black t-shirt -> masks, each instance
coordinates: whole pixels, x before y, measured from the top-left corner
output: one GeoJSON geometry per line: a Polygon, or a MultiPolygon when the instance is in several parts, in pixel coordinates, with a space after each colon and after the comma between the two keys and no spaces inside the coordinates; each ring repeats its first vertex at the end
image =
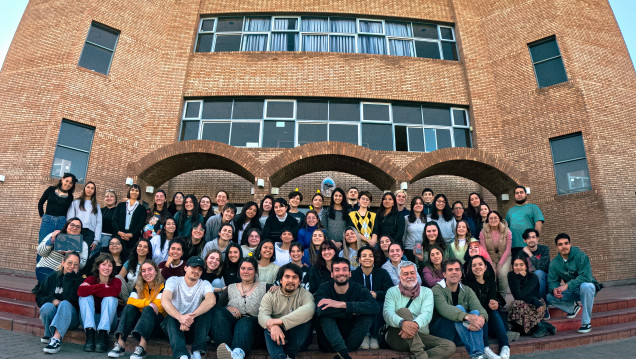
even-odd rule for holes
{"type": "Polygon", "coordinates": [[[459,303],[458,304],[459,291],[459,287],[458,290],[453,292],[451,292],[452,296],[452,298],[453,306],[457,306],[459,303]]]}

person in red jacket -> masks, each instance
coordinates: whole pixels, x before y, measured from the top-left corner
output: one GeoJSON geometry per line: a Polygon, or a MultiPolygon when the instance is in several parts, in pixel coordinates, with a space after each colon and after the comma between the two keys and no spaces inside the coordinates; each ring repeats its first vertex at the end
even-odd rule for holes
{"type": "Polygon", "coordinates": [[[109,346],[108,339],[108,334],[115,320],[119,293],[120,293],[122,284],[121,280],[115,277],[116,273],[114,272],[115,262],[112,256],[106,253],[102,253],[97,258],[94,263],[92,274],[79,287],[77,293],[79,297],[79,304],[82,323],[86,333],[86,342],[84,346],[84,351],[91,352],[95,351],[100,352],[106,352],[109,346]],[[97,340],[96,339],[96,330],[98,331],[97,340]]]}

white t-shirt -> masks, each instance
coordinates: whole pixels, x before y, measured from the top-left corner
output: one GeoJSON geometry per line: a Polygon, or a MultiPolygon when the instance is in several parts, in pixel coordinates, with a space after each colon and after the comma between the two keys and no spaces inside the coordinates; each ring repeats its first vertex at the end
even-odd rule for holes
{"type": "Polygon", "coordinates": [[[194,312],[200,305],[204,299],[206,294],[214,291],[211,285],[208,281],[199,279],[197,283],[194,286],[190,287],[186,284],[184,277],[170,277],[165,284],[164,291],[170,291],[172,294],[172,305],[182,314],[188,314],[194,312]]]}

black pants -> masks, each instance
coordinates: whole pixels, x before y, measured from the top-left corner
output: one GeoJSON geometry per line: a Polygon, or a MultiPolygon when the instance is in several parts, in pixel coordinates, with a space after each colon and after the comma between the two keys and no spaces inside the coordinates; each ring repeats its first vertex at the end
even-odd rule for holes
{"type": "Polygon", "coordinates": [[[361,315],[344,318],[337,318],[325,316],[317,317],[320,324],[317,328],[317,333],[318,345],[321,351],[326,352],[339,352],[345,350],[350,352],[357,350],[360,346],[364,338],[368,333],[373,321],[374,316],[368,316],[361,315]]]}
{"type": "Polygon", "coordinates": [[[168,337],[173,354],[173,358],[176,359],[183,355],[189,356],[186,346],[187,341],[192,341],[192,351],[199,351],[203,354],[206,350],[206,345],[207,337],[212,321],[212,309],[204,314],[195,318],[193,323],[188,331],[181,331],[179,321],[168,314],[161,324],[162,328],[168,337]]]}
{"type": "Polygon", "coordinates": [[[227,343],[232,349],[239,348],[244,351],[246,356],[250,353],[253,347],[265,348],[263,329],[258,322],[258,317],[244,316],[237,320],[226,308],[220,307],[214,307],[212,317],[212,324],[210,330],[210,336],[216,344],[227,343]]]}
{"type": "Polygon", "coordinates": [[[163,316],[154,312],[153,308],[149,307],[145,307],[141,313],[138,308],[129,304],[123,309],[117,329],[115,332],[115,337],[121,336],[122,340],[125,342],[127,338],[131,333],[138,341],[142,337],[147,340],[154,334],[156,335],[161,333],[160,325],[163,319],[163,316]]]}

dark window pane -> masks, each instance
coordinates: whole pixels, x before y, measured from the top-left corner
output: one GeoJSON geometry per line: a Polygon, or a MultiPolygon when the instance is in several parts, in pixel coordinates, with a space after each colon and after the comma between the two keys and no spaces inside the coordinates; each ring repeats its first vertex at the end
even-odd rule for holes
{"type": "Polygon", "coordinates": [[[422,119],[421,106],[417,105],[401,104],[392,104],[393,118],[393,122],[396,123],[422,124],[422,119]]]}
{"type": "Polygon", "coordinates": [[[203,124],[203,127],[201,137],[202,140],[207,140],[216,141],[228,144],[229,142],[230,127],[231,123],[229,122],[209,122],[203,124]]]}
{"type": "Polygon", "coordinates": [[[428,128],[424,130],[425,132],[425,142],[426,152],[431,152],[436,150],[437,148],[436,140],[435,129],[428,129],[428,128]]]}
{"type": "Polygon", "coordinates": [[[468,126],[468,124],[466,116],[466,111],[462,110],[453,109],[453,117],[454,125],[457,126],[468,126]]]}
{"type": "Polygon", "coordinates": [[[533,63],[534,62],[537,62],[551,58],[555,57],[560,56],[560,51],[559,51],[557,43],[555,39],[551,39],[547,41],[531,45],[529,45],[533,63]]]}
{"type": "Polygon", "coordinates": [[[327,121],[328,117],[328,103],[329,102],[325,101],[297,100],[297,112],[296,119],[312,120],[327,121]]]}
{"type": "Polygon", "coordinates": [[[234,146],[247,147],[258,147],[259,143],[260,133],[260,123],[244,122],[233,122],[232,124],[230,145],[234,146]]]}
{"type": "Polygon", "coordinates": [[[413,27],[414,37],[421,38],[425,38],[438,39],[437,25],[429,24],[413,23],[413,27]]]}
{"type": "Polygon", "coordinates": [[[234,32],[234,31],[238,32],[242,31],[243,25],[243,17],[236,17],[234,18],[219,18],[218,21],[216,31],[219,32],[234,32]]]}
{"type": "Polygon", "coordinates": [[[564,194],[589,190],[591,189],[587,160],[585,159],[575,161],[567,162],[555,165],[555,172],[558,194],[564,194]]]}
{"type": "Polygon", "coordinates": [[[311,123],[298,123],[298,145],[302,145],[315,142],[327,141],[328,137],[328,129],[326,123],[321,124],[311,123]]]}
{"type": "Polygon", "coordinates": [[[212,34],[200,34],[198,37],[197,46],[195,50],[195,52],[211,52],[212,50],[212,45],[214,37],[214,35],[212,34]]]}
{"type": "Polygon", "coordinates": [[[538,83],[539,87],[545,87],[560,83],[567,81],[567,76],[564,67],[563,62],[561,56],[541,63],[535,64],[535,69],[538,83]]]}
{"type": "Polygon", "coordinates": [[[445,40],[454,40],[453,35],[451,28],[444,27],[440,27],[441,38],[445,40]]]}
{"type": "Polygon", "coordinates": [[[393,149],[392,125],[374,124],[362,124],[362,146],[374,150],[392,151],[393,149]]]}
{"type": "Polygon", "coordinates": [[[388,122],[390,121],[389,112],[389,105],[373,104],[363,104],[363,117],[365,121],[383,121],[388,122]]]}
{"type": "Polygon", "coordinates": [[[272,33],[270,45],[270,51],[297,51],[299,46],[299,34],[290,32],[288,33],[272,33]]]}
{"type": "Polygon", "coordinates": [[[201,31],[214,31],[214,27],[215,19],[204,19],[206,20],[202,20],[201,27],[201,31]]]}
{"type": "Polygon", "coordinates": [[[350,143],[358,145],[358,125],[331,124],[330,123],[329,127],[329,141],[333,141],[344,142],[350,143]]]}
{"type": "Polygon", "coordinates": [[[394,128],[395,146],[395,150],[398,151],[408,151],[407,126],[395,126],[394,128]]]}
{"type": "Polygon", "coordinates": [[[294,118],[294,113],[293,115],[294,107],[294,102],[290,101],[267,101],[267,113],[266,117],[271,118],[294,118]]]}
{"type": "Polygon", "coordinates": [[[425,151],[423,131],[421,127],[409,127],[408,129],[409,151],[423,152],[425,151]]]}
{"type": "Polygon", "coordinates": [[[430,107],[422,107],[423,112],[424,124],[430,125],[443,126],[451,126],[451,122],[450,113],[449,109],[438,108],[430,107]]]}
{"type": "Polygon", "coordinates": [[[427,58],[440,59],[440,53],[439,46],[437,42],[420,41],[415,41],[416,56],[422,58],[427,58]]]}
{"type": "Polygon", "coordinates": [[[241,39],[241,35],[217,35],[216,38],[215,48],[215,52],[235,51],[239,51],[240,47],[241,39]]]}
{"type": "Polygon", "coordinates": [[[94,133],[94,129],[77,125],[64,121],[61,123],[58,140],[58,145],[62,145],[89,152],[90,151],[94,133]]]}
{"type": "Polygon", "coordinates": [[[86,41],[105,47],[111,50],[114,50],[117,40],[118,36],[118,32],[103,27],[96,24],[92,24],[87,37],[86,41]]]}
{"type": "Polygon", "coordinates": [[[89,154],[84,152],[74,150],[61,147],[58,146],[55,152],[53,164],[51,170],[51,176],[56,177],[62,177],[63,173],[69,172],[75,174],[80,182],[84,182],[89,158],[89,154]]]}
{"type": "Polygon", "coordinates": [[[240,100],[234,100],[234,109],[232,117],[234,119],[263,119],[263,100],[249,99],[242,99],[240,100]]]}
{"type": "Polygon", "coordinates": [[[217,100],[205,100],[203,105],[202,116],[200,116],[204,119],[231,119],[232,103],[232,99],[219,99],[217,100]]]}
{"type": "Polygon", "coordinates": [[[329,106],[329,121],[360,121],[360,106],[359,102],[347,101],[330,101],[329,106]]]}
{"type": "Polygon", "coordinates": [[[263,140],[262,147],[285,148],[294,148],[294,129],[295,123],[291,121],[264,121],[263,140]]]}
{"type": "Polygon", "coordinates": [[[453,130],[455,143],[455,147],[471,147],[470,144],[470,133],[468,129],[463,129],[455,128],[453,130]]]}
{"type": "Polygon", "coordinates": [[[450,130],[440,129],[436,129],[437,141],[437,148],[440,149],[452,147],[451,140],[450,130]]]}
{"type": "Polygon", "coordinates": [[[185,118],[199,118],[200,107],[201,103],[197,101],[198,102],[186,102],[186,105],[185,118]]]}
{"type": "Polygon", "coordinates": [[[446,60],[458,60],[457,50],[456,45],[456,43],[452,42],[450,42],[442,41],[441,46],[442,44],[443,58],[446,60]]]}
{"type": "Polygon", "coordinates": [[[108,72],[112,55],[112,51],[104,49],[100,47],[93,45],[89,43],[85,43],[83,51],[79,61],[79,66],[104,74],[108,74],[108,72]]]}
{"type": "Polygon", "coordinates": [[[182,121],[181,141],[191,140],[195,140],[198,139],[199,127],[200,122],[198,121],[182,121]]]}
{"type": "Polygon", "coordinates": [[[550,141],[553,158],[554,162],[556,163],[564,161],[586,157],[583,140],[581,134],[578,135],[565,137],[554,139],[550,141]]]}

